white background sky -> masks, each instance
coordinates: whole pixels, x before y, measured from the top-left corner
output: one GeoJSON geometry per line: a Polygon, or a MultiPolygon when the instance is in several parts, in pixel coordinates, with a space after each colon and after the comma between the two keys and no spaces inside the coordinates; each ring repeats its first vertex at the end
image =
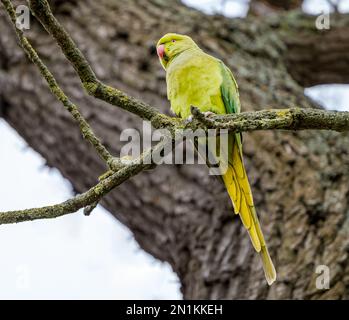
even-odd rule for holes
{"type": "MultiPolygon", "coordinates": [[[[179,285],[177,278],[168,265],[158,262],[140,249],[129,230],[116,221],[105,209],[98,207],[90,217],[85,217],[81,212],[56,219],[0,226],[0,299],[23,298],[58,299],[180,299],[179,285]]],[[[58,171],[44,166],[45,161],[35,151],[31,150],[16,132],[0,118],[0,211],[26,208],[57,203],[72,196],[72,189],[70,183],[62,178],[58,171]]],[[[316,99],[329,109],[349,110],[349,88],[344,85],[330,85],[307,89],[305,93],[316,99]]],[[[241,0],[228,2],[223,13],[230,16],[242,16],[246,10],[248,1],[241,0]]],[[[218,1],[202,0],[184,0],[185,3],[202,9],[209,13],[219,10],[218,1]]],[[[316,14],[328,9],[326,0],[308,0],[303,7],[306,11],[316,14]]],[[[349,10],[349,1],[342,1],[344,10],[349,10]]]]}

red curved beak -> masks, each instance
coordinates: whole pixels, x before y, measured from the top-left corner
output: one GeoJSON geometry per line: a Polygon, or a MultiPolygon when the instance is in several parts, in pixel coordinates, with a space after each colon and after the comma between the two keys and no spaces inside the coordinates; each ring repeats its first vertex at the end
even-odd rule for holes
{"type": "Polygon", "coordinates": [[[157,53],[160,59],[164,59],[163,58],[165,54],[165,47],[162,43],[161,45],[159,45],[157,49],[157,53]]]}

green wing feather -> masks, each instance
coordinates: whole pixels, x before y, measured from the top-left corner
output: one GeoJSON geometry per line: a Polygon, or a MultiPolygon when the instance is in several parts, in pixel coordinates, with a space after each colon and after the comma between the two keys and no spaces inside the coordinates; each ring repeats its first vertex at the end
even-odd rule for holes
{"type": "Polygon", "coordinates": [[[223,62],[220,61],[220,65],[222,77],[221,92],[223,101],[226,109],[226,113],[240,113],[240,103],[237,83],[235,80],[233,75],[229,69],[225,66],[223,62]]]}
{"type": "MultiPolygon", "coordinates": [[[[226,112],[227,114],[234,113],[240,113],[241,108],[237,83],[232,73],[228,67],[224,63],[220,61],[220,65],[222,77],[221,92],[223,102],[225,106],[226,112]]],[[[237,143],[242,153],[242,135],[243,134],[239,133],[234,135],[237,143]]]]}

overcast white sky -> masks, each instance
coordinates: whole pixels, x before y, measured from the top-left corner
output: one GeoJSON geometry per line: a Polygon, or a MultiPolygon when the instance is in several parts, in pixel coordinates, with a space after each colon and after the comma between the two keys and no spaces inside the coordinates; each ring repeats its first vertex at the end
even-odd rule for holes
{"type": "MultiPolygon", "coordinates": [[[[170,298],[175,299],[180,298],[177,279],[169,266],[159,262],[141,250],[132,237],[131,233],[105,210],[99,206],[89,217],[85,217],[82,212],[52,220],[39,221],[0,226],[0,299],[9,298],[59,298],[106,299],[112,298],[119,299],[131,298],[135,299],[170,298]]],[[[0,118],[0,148],[1,152],[0,165],[0,210],[12,210],[58,203],[72,196],[71,184],[62,177],[56,169],[50,169],[44,166],[44,159],[28,147],[21,137],[0,118]]]]}
{"type": "MultiPolygon", "coordinates": [[[[177,278],[168,265],[159,262],[139,249],[129,230],[116,221],[107,211],[99,206],[90,217],[85,217],[81,212],[56,219],[0,226],[0,299],[22,298],[71,299],[75,298],[86,299],[180,299],[179,286],[177,278]]],[[[58,171],[44,166],[44,160],[35,151],[31,150],[16,132],[0,118],[0,211],[18,209],[57,203],[71,197],[72,191],[70,183],[62,178],[58,171]]],[[[349,91],[346,85],[331,85],[307,89],[306,93],[319,101],[329,109],[349,110],[349,91]]],[[[230,16],[243,15],[247,8],[247,1],[230,1],[226,6],[224,13],[230,16]]],[[[203,0],[185,0],[187,4],[203,9],[207,12],[218,11],[217,1],[203,0]]],[[[315,14],[327,9],[325,1],[306,1],[304,9],[315,14]]],[[[345,6],[349,11],[349,1],[342,1],[345,6]]]]}

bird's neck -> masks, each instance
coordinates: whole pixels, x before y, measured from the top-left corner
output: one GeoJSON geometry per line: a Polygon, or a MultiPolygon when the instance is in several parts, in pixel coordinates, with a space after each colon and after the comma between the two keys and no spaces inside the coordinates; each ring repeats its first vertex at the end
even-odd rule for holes
{"type": "Polygon", "coordinates": [[[179,60],[185,59],[186,57],[190,57],[194,54],[193,53],[203,52],[202,51],[199,47],[191,47],[193,48],[188,48],[172,56],[170,60],[168,61],[167,65],[167,69],[173,64],[174,64],[179,60]]]}

